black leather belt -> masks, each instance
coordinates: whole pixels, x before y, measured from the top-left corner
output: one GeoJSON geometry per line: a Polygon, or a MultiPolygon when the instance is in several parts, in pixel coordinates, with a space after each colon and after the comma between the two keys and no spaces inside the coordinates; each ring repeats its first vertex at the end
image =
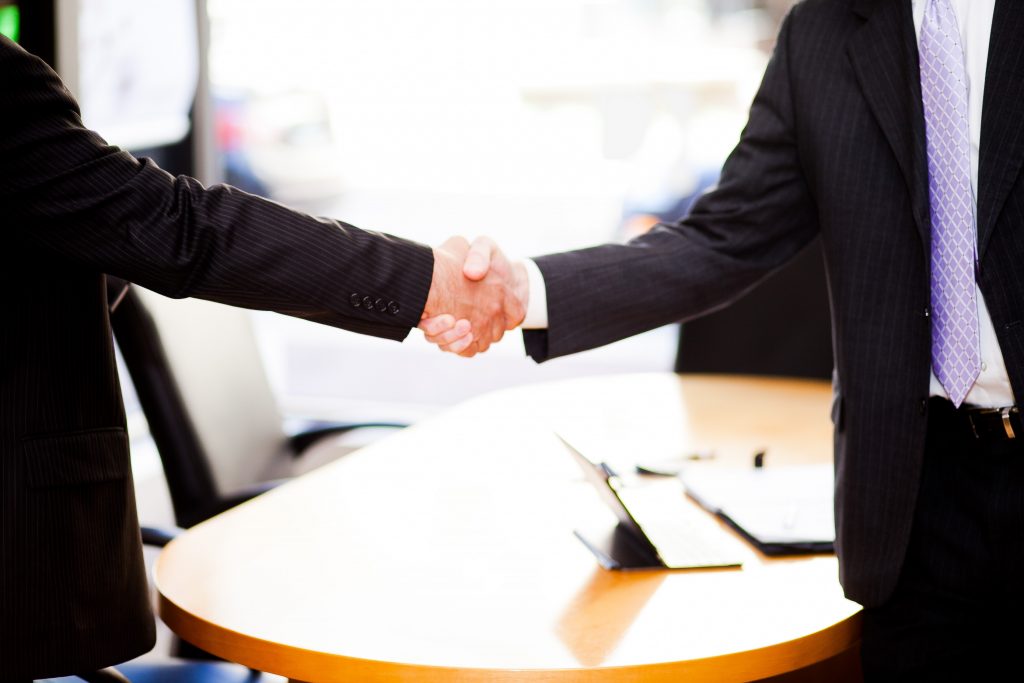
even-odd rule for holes
{"type": "Polygon", "coordinates": [[[1024,443],[1024,421],[1019,406],[999,408],[955,407],[947,399],[932,397],[930,409],[936,419],[949,420],[953,426],[979,440],[994,441],[1019,440],[1024,443]]]}

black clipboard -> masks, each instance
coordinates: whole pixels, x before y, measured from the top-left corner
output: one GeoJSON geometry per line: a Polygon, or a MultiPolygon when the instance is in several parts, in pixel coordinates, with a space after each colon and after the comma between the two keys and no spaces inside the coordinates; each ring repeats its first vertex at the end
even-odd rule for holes
{"type": "Polygon", "coordinates": [[[764,554],[774,556],[825,553],[834,553],[835,532],[833,510],[833,476],[831,464],[753,468],[690,467],[679,474],[687,494],[707,510],[718,516],[764,554]]]}

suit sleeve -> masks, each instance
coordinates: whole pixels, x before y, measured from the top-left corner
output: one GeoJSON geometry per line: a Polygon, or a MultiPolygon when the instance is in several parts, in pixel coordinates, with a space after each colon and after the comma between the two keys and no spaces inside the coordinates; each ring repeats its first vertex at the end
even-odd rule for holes
{"type": "Polygon", "coordinates": [[[718,188],[700,198],[686,218],[673,225],[664,224],[624,245],[608,245],[534,258],[543,275],[547,289],[548,330],[524,330],[527,353],[538,362],[603,345],[662,325],[699,316],[731,303],[799,252],[818,232],[815,205],[800,167],[789,71],[788,46],[793,18],[792,12],[783,26],[739,143],[724,165],[718,188]]]}
{"type": "Polygon", "coordinates": [[[83,127],[76,103],[51,69],[13,43],[0,36],[0,203],[6,243],[16,248],[42,250],[74,267],[83,267],[114,275],[175,298],[196,297],[249,308],[272,310],[363,333],[398,340],[418,323],[430,286],[434,259],[428,247],[384,234],[365,231],[337,221],[314,218],[224,185],[205,188],[193,178],[168,175],[149,160],[138,160],[83,127]]]}

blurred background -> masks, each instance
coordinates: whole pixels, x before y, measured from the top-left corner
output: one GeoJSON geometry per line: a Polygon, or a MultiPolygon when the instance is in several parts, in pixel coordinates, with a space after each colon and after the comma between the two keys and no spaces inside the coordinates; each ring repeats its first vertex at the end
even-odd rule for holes
{"type": "MultiPolygon", "coordinates": [[[[215,107],[218,149],[229,181],[312,212],[434,244],[451,235],[491,235],[512,255],[527,256],[619,239],[646,226],[640,215],[681,213],[691,196],[711,183],[738,135],[785,3],[691,0],[355,0],[294,0],[286,5],[268,0],[209,0],[211,85],[215,107]]],[[[377,416],[409,421],[486,390],[570,374],[671,369],[677,332],[670,329],[540,368],[524,357],[519,334],[513,334],[478,363],[444,356],[415,337],[401,346],[267,315],[258,321],[272,379],[288,412],[347,419],[377,416]]]]}
{"type": "MultiPolygon", "coordinates": [[[[493,236],[512,256],[527,256],[629,238],[661,220],[681,217],[695,196],[714,183],[725,156],[736,142],[789,0],[292,0],[62,0],[18,3],[0,0],[0,32],[32,46],[51,47],[58,70],[82,104],[84,122],[118,145],[209,183],[226,182],[304,210],[434,245],[452,234],[493,236]]],[[[601,349],[538,366],[524,356],[520,333],[510,334],[486,355],[470,361],[441,354],[416,331],[401,345],[267,313],[251,313],[266,372],[282,414],[295,423],[311,420],[381,420],[412,422],[479,393],[517,384],[587,374],[673,369],[678,330],[666,327],[601,349]]],[[[159,490],[161,471],[136,402],[128,395],[138,481],[159,490]]],[[[140,497],[159,507],[157,493],[140,497]]]]}
{"type": "MultiPolygon", "coordinates": [[[[82,104],[84,121],[111,142],[208,183],[225,182],[316,214],[434,244],[453,234],[493,236],[512,256],[527,256],[623,239],[684,214],[693,197],[714,183],[721,164],[738,137],[789,0],[208,0],[30,0],[0,0],[0,31],[40,53],[49,49],[60,73],[82,104]]],[[[473,395],[511,385],[586,374],[673,369],[678,329],[665,328],[592,352],[538,366],[525,357],[518,332],[472,362],[440,354],[415,332],[401,345],[266,313],[251,313],[263,362],[281,413],[296,424],[312,420],[382,420],[413,422],[473,395]]],[[[159,517],[161,471],[137,403],[128,395],[141,506],[159,517]]]]}
{"type": "MultiPolygon", "coordinates": [[[[218,0],[0,0],[0,31],[53,64],[81,104],[85,123],[114,144],[208,183],[226,182],[308,212],[434,244],[454,234],[492,236],[511,256],[522,257],[630,238],[660,221],[681,218],[695,197],[715,183],[720,166],[738,138],[781,20],[793,0],[218,0]]],[[[475,395],[513,385],[581,375],[673,369],[679,328],[667,327],[600,349],[538,366],[525,357],[518,331],[473,361],[442,355],[416,331],[401,345],[266,313],[248,312],[244,327],[251,330],[275,408],[264,412],[293,430],[334,421],[414,422],[475,395]]],[[[166,525],[175,522],[160,459],[126,371],[122,370],[140,518],[144,524],[166,525]]],[[[234,325],[226,311],[183,325],[216,339],[234,325]]],[[[199,369],[200,388],[183,392],[217,406],[219,387],[199,369]]]]}

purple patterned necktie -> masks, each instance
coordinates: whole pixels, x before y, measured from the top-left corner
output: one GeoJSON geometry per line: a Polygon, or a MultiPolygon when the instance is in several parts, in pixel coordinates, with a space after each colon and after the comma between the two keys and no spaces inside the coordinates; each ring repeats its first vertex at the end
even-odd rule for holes
{"type": "Polygon", "coordinates": [[[927,0],[920,35],[920,75],[926,127],[931,226],[932,365],[935,373],[953,403],[960,406],[980,372],[979,330],[975,293],[974,263],[975,259],[975,223],[971,181],[971,163],[968,124],[968,86],[964,55],[955,13],[949,0],[927,0]]]}

